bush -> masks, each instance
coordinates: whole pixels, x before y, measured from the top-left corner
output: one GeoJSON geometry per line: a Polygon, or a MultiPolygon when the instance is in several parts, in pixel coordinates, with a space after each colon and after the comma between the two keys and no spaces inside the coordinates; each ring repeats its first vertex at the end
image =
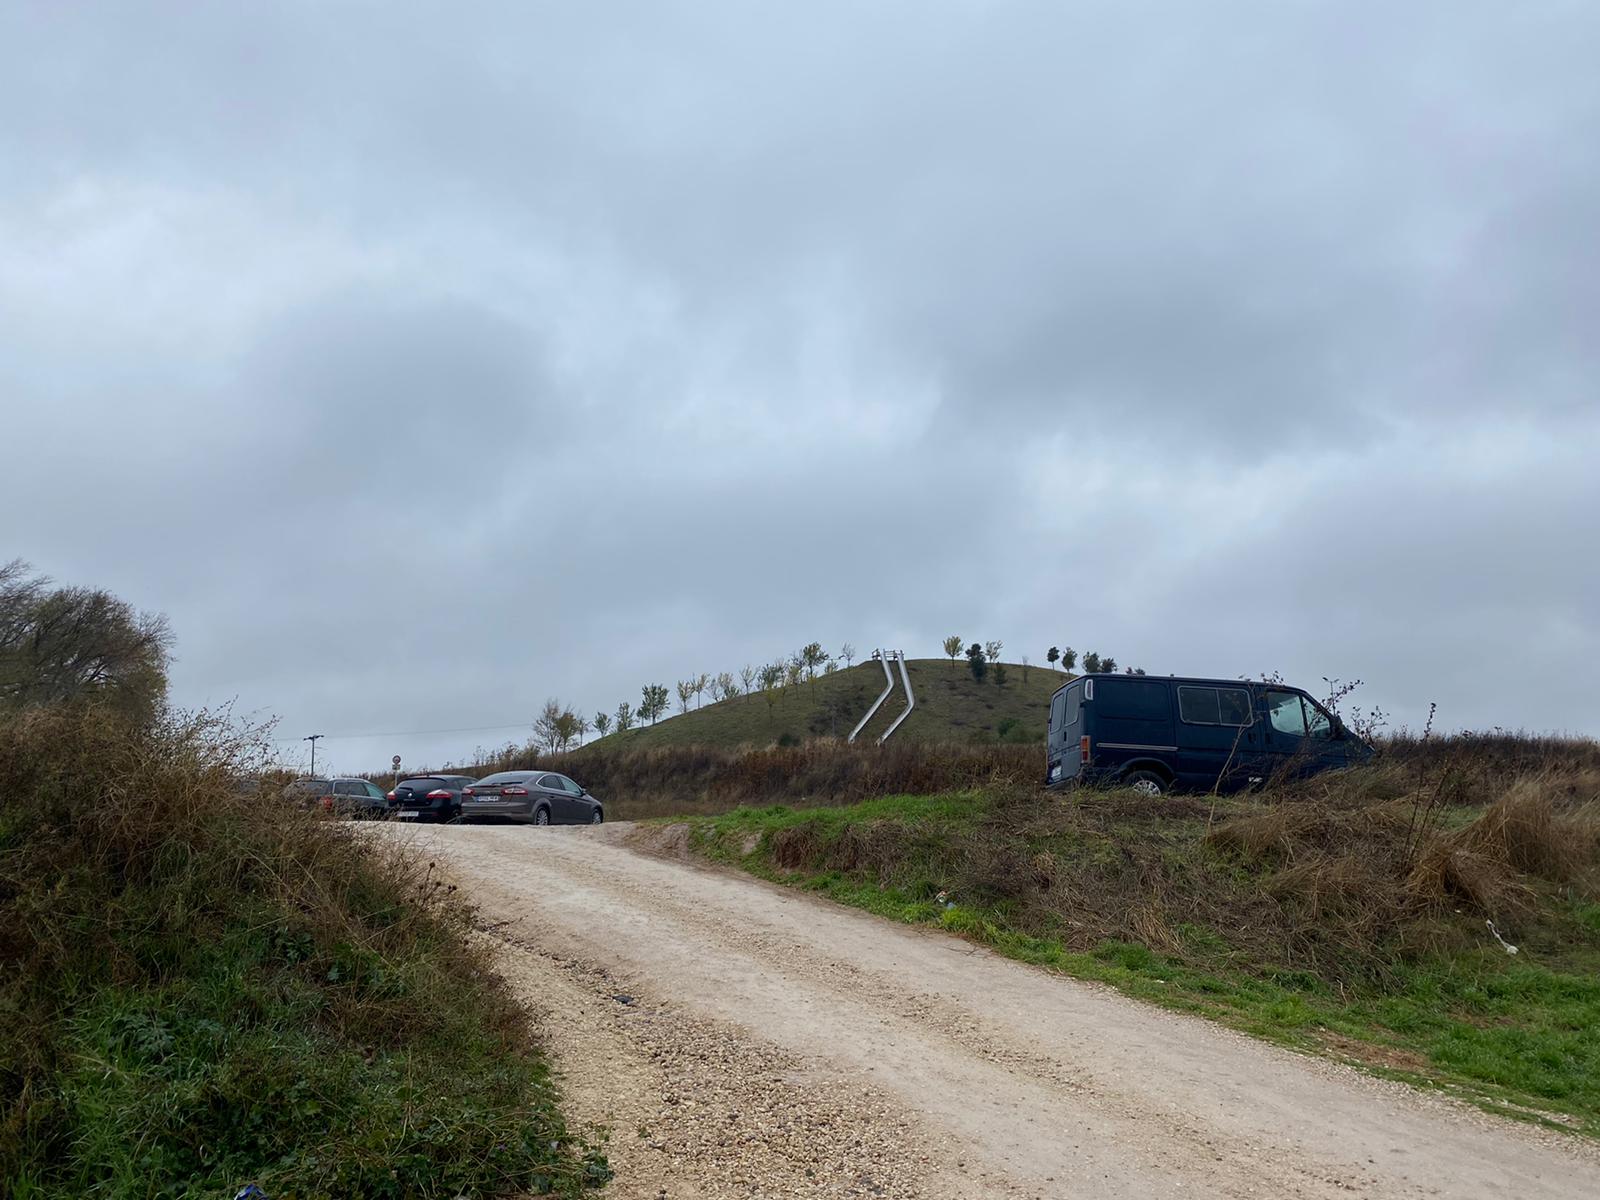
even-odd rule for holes
{"type": "Polygon", "coordinates": [[[0,727],[0,961],[0,1193],[17,1196],[218,1196],[254,1179],[273,1197],[438,1196],[516,1189],[574,1194],[605,1175],[604,1162],[569,1137],[524,1013],[492,971],[487,949],[472,938],[468,912],[429,864],[358,838],[351,827],[279,805],[275,793],[241,786],[250,747],[205,717],[139,731],[100,709],[31,710],[0,727]]]}

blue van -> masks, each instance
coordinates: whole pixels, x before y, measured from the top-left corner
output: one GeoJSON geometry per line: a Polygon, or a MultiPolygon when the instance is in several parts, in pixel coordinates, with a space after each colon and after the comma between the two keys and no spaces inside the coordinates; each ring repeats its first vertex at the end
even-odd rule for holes
{"type": "Polygon", "coordinates": [[[1070,681],[1052,696],[1047,739],[1047,786],[1058,787],[1071,783],[1124,785],[1155,796],[1177,790],[1239,790],[1283,772],[1306,775],[1368,761],[1374,750],[1303,690],[1282,684],[1247,681],[1089,673],[1070,681]]]}

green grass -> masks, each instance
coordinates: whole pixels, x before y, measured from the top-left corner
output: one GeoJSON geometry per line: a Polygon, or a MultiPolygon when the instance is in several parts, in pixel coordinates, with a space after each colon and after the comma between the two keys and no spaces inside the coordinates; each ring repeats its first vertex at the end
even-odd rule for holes
{"type": "MultiPolygon", "coordinates": [[[[693,744],[707,746],[770,745],[786,734],[801,739],[817,736],[846,736],[883,689],[882,667],[870,660],[782,691],[771,706],[761,694],[738,697],[661,719],[658,724],[597,740],[591,746],[610,749],[693,744]]],[[[1008,678],[1004,687],[974,680],[964,661],[924,659],[906,662],[917,704],[893,739],[974,742],[1013,740],[1042,743],[1050,697],[1071,676],[1031,665],[1024,680],[1021,665],[1007,664],[1008,678]]],[[[896,667],[895,689],[862,737],[876,737],[904,708],[904,697],[896,667]]]]}
{"type": "Polygon", "coordinates": [[[1108,984],[1147,1001],[1202,1015],[1293,1048],[1347,1059],[1371,1071],[1449,1090],[1492,1109],[1600,1136],[1600,905],[1544,888],[1538,912],[1519,923],[1522,952],[1513,959],[1486,938],[1479,916],[1433,912],[1367,948],[1295,951],[1295,936],[1239,931],[1262,923],[1273,871],[1218,851],[1204,839],[1208,825],[1257,810],[1253,800],[1228,801],[1216,813],[1192,809],[1151,815],[1131,796],[1124,812],[1115,792],[1097,800],[1105,811],[1089,817],[1060,801],[1008,813],[1006,798],[971,792],[929,797],[891,797],[840,809],[746,808],[693,821],[693,844],[711,859],[898,921],[941,927],[1028,963],[1108,984]],[[1154,949],[1136,931],[1142,895],[1127,866],[1131,846],[1146,864],[1163,864],[1175,896],[1169,908],[1201,915],[1159,926],[1164,946],[1154,949]],[[1059,877],[1051,888],[1019,886],[1015,879],[1044,853],[1059,877]],[[1068,882],[1084,920],[1074,929],[1052,898],[1068,882]]]}
{"type": "Polygon", "coordinates": [[[603,1156],[566,1130],[552,1081],[524,1011],[493,973],[490,954],[472,935],[469,914],[429,865],[354,837],[350,827],[235,791],[239,755],[211,726],[132,731],[95,713],[42,712],[0,723],[0,773],[10,782],[0,817],[0,1129],[0,1195],[26,1200],[48,1197],[216,1198],[255,1181],[275,1200],[322,1197],[448,1197],[516,1191],[575,1196],[609,1177],[603,1156]]]}

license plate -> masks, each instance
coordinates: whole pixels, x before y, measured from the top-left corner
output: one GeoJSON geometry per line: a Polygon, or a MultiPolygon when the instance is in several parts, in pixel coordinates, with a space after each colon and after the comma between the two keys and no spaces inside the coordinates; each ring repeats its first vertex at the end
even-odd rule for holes
{"type": "Polygon", "coordinates": [[[393,817],[401,819],[415,819],[419,814],[417,810],[400,810],[391,814],[393,817]]]}
{"type": "Polygon", "coordinates": [[[472,803],[492,803],[498,801],[499,797],[495,796],[474,796],[469,798],[472,803]]]}

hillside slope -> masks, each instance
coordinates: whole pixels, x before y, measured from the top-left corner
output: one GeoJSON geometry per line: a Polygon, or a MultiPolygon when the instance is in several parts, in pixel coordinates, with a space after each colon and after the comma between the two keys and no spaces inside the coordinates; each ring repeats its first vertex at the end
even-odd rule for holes
{"type": "MultiPolygon", "coordinates": [[[[786,734],[801,740],[813,737],[846,737],[884,687],[880,664],[869,661],[781,691],[773,703],[759,693],[712,704],[659,721],[656,725],[605,738],[591,745],[611,748],[697,744],[713,746],[768,745],[786,734]]],[[[1025,673],[1019,664],[1006,664],[1008,677],[1004,686],[995,685],[992,674],[980,685],[963,662],[920,658],[906,663],[917,704],[911,715],[894,734],[894,740],[957,741],[1042,740],[1050,696],[1070,675],[1032,665],[1025,673]]],[[[895,669],[895,689],[862,737],[881,733],[904,708],[904,693],[895,669]]]]}

